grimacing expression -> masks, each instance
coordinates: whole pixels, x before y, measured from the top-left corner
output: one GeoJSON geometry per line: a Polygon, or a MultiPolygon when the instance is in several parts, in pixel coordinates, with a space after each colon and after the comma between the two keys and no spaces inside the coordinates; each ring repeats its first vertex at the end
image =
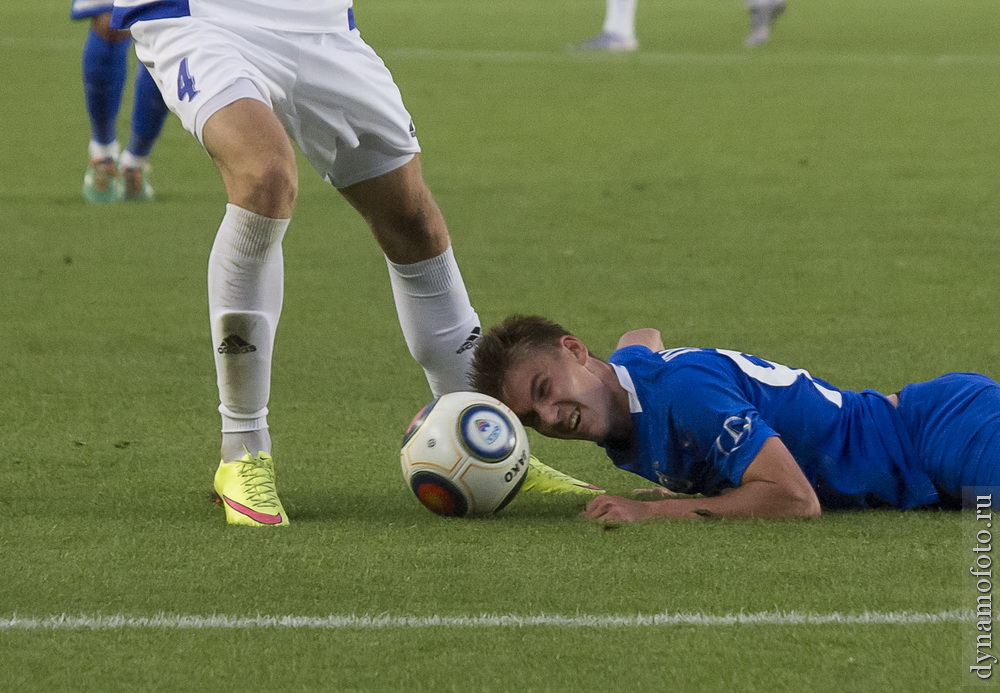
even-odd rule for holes
{"type": "Polygon", "coordinates": [[[613,419],[612,396],[607,384],[588,366],[589,353],[584,345],[575,337],[567,336],[561,339],[558,347],[532,353],[512,368],[504,378],[503,399],[525,425],[548,437],[603,442],[610,432],[613,419]]]}

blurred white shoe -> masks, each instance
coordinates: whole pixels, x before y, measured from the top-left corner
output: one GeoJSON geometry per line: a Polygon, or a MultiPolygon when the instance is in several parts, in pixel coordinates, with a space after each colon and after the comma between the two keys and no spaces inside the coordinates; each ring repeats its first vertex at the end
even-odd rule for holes
{"type": "Polygon", "coordinates": [[[751,47],[764,44],[769,40],[771,28],[774,22],[786,9],[786,0],[750,0],[749,7],[750,32],[745,41],[746,46],[751,47]]]}
{"type": "Polygon", "coordinates": [[[620,52],[631,52],[637,50],[639,45],[636,39],[623,36],[622,35],[605,32],[592,38],[569,46],[570,50],[589,51],[620,52]]]}

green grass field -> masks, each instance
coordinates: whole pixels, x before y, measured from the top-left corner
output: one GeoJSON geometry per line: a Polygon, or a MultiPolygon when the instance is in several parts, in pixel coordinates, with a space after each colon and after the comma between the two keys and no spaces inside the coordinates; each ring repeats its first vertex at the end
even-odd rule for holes
{"type": "MultiPolygon", "coordinates": [[[[399,476],[398,447],[404,428],[430,395],[399,334],[383,260],[360,218],[302,162],[299,209],[285,242],[286,295],[274,372],[270,420],[291,527],[284,531],[230,530],[209,497],[218,448],[216,397],[206,306],[206,260],[226,200],[216,172],[194,139],[172,118],[154,152],[156,204],[89,207],[79,197],[88,137],[79,76],[85,25],[68,22],[66,1],[43,0],[0,9],[5,151],[0,173],[3,248],[0,259],[0,691],[266,690],[309,691],[941,691],[968,685],[975,641],[956,617],[872,624],[859,614],[957,614],[976,607],[963,585],[974,545],[959,513],[930,512],[835,514],[800,522],[664,522],[608,529],[579,517],[575,499],[521,496],[495,519],[445,521],[420,507],[399,476]],[[260,616],[300,618],[273,628],[208,620],[260,616]],[[98,619],[117,616],[154,620],[121,627],[98,619]],[[728,624],[717,616],[763,614],[762,620],[728,624]],[[78,618],[58,629],[44,618],[78,618]]],[[[472,299],[487,326],[511,312],[538,312],[564,323],[605,356],[626,329],[657,326],[669,345],[732,347],[801,368],[843,387],[890,390],[953,369],[1000,375],[997,320],[1000,145],[996,99],[1000,5],[993,0],[884,0],[792,1],[769,46],[744,50],[745,11],[737,0],[639,3],[640,53],[624,56],[568,55],[564,46],[598,31],[604,3],[591,1],[357,0],[357,23],[394,72],[421,137],[426,177],[446,215],[472,299]]],[[[614,469],[596,447],[531,438],[543,461],[619,493],[641,481],[614,469]]]]}

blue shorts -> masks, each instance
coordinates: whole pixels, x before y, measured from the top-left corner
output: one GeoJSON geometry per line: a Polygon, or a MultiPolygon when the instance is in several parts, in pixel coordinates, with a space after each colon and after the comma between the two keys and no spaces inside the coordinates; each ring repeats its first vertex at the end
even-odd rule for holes
{"type": "Polygon", "coordinates": [[[972,373],[950,373],[929,381],[907,385],[899,394],[899,413],[915,447],[916,463],[931,477],[944,501],[956,501],[961,498],[963,487],[1000,486],[1000,383],[984,375],[972,373]]]}
{"type": "Polygon", "coordinates": [[[104,0],[72,0],[70,17],[74,20],[84,19],[98,15],[112,12],[113,8],[113,2],[104,0]]]}

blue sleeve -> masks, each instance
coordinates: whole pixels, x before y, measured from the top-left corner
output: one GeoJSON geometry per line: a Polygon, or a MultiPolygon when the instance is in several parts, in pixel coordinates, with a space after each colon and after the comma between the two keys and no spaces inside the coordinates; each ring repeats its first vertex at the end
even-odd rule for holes
{"type": "Polygon", "coordinates": [[[747,468],[757,455],[768,438],[778,435],[760,416],[755,406],[742,395],[743,389],[732,368],[723,362],[680,364],[671,382],[682,394],[674,403],[671,413],[671,424],[701,452],[708,464],[734,485],[739,485],[747,468]]]}

